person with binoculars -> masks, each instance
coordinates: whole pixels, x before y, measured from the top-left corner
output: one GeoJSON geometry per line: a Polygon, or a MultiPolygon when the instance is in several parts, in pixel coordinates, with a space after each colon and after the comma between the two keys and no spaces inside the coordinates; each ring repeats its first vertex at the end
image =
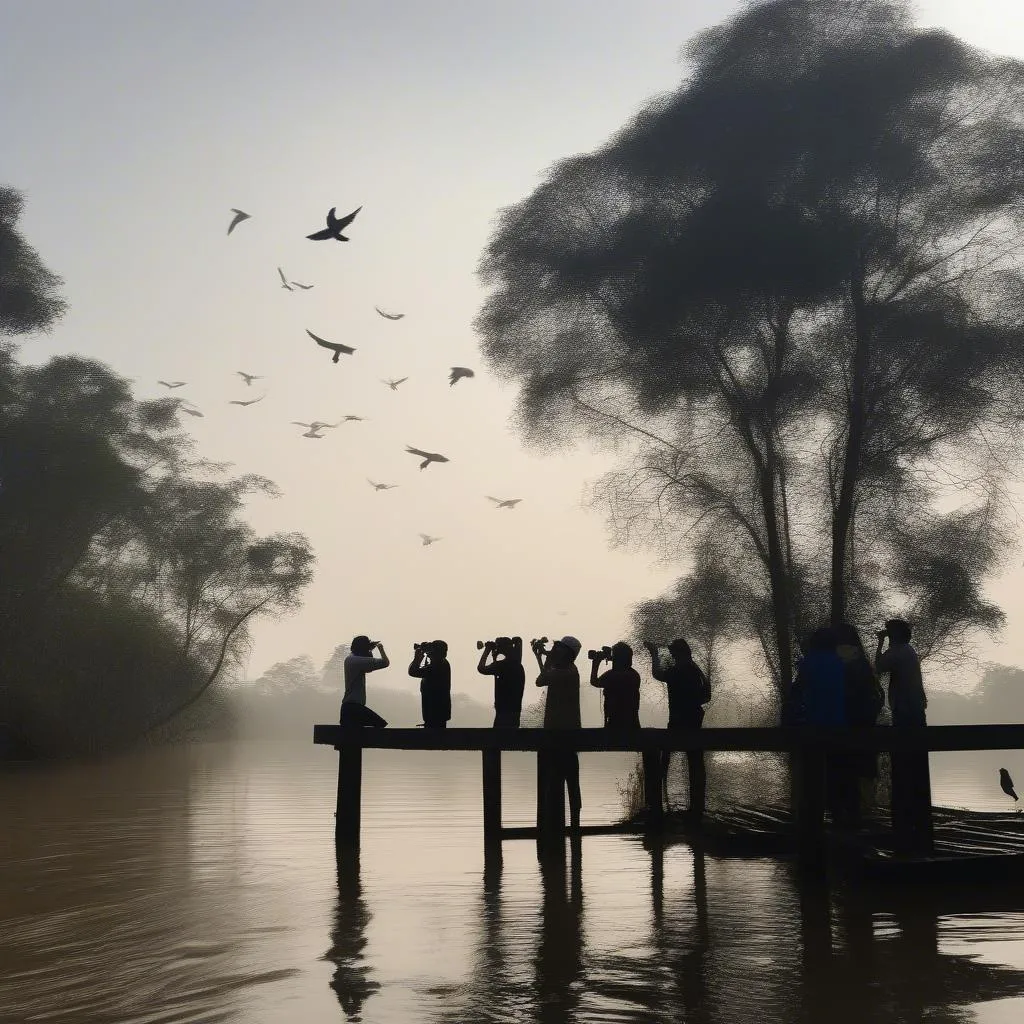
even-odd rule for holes
{"type": "MultiPolygon", "coordinates": [[[[665,683],[669,707],[668,729],[699,729],[704,719],[704,706],[711,698],[710,684],[706,675],[694,661],[689,643],[678,637],[666,646],[670,658],[667,664],[662,662],[660,655],[663,646],[649,642],[645,644],[652,660],[652,674],[655,679],[665,683]]],[[[706,803],[706,775],[703,750],[686,751],[689,780],[689,812],[693,815],[703,815],[706,803]]],[[[667,803],[667,781],[672,751],[663,751],[661,760],[662,780],[667,803]]]]}
{"type": "Polygon", "coordinates": [[[633,649],[626,643],[621,641],[610,647],[587,651],[592,666],[590,682],[592,686],[602,689],[604,694],[604,727],[609,728],[625,729],[640,728],[639,709],[641,680],[638,672],[632,667],[633,649]],[[611,661],[611,667],[599,675],[600,665],[605,661],[611,661]]]}
{"type": "Polygon", "coordinates": [[[366,675],[370,672],[389,667],[390,662],[381,641],[371,641],[365,634],[353,638],[350,647],[350,654],[345,658],[343,668],[345,686],[339,720],[342,725],[357,726],[386,727],[387,721],[366,706],[366,675]],[[374,648],[378,649],[380,657],[373,657],[374,648]]]}
{"type": "Polygon", "coordinates": [[[477,668],[478,673],[494,676],[494,728],[519,728],[525,682],[525,672],[522,662],[522,638],[501,636],[492,641],[477,641],[477,648],[482,651],[477,668]],[[489,657],[494,659],[488,663],[489,657]]]}
{"type": "MultiPolygon", "coordinates": [[[[581,642],[573,636],[566,636],[553,642],[550,650],[545,649],[548,642],[546,636],[530,642],[540,670],[535,685],[547,688],[543,726],[547,729],[579,729],[581,725],[580,702],[580,680],[575,661],[581,649],[581,642]]],[[[553,758],[553,769],[558,771],[567,793],[570,812],[570,826],[577,830],[580,824],[581,798],[578,754],[574,751],[558,751],[553,758]]]]}
{"type": "Polygon", "coordinates": [[[448,647],[445,641],[435,640],[414,644],[414,655],[408,670],[410,676],[420,679],[421,707],[425,728],[445,728],[451,717],[451,671],[447,656],[448,647]]]}

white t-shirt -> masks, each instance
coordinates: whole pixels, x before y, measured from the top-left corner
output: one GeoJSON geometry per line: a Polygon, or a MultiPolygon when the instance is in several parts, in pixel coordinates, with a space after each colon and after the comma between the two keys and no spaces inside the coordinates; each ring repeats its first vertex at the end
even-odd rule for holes
{"type": "Polygon", "coordinates": [[[342,703],[354,703],[366,706],[366,697],[365,679],[367,673],[389,666],[389,662],[382,658],[350,654],[345,658],[343,667],[345,687],[344,695],[342,703]]]}

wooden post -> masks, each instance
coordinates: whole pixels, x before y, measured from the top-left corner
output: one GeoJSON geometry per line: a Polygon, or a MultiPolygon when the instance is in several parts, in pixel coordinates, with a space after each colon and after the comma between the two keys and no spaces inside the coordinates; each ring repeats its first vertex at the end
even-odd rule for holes
{"type": "Polygon", "coordinates": [[[894,848],[900,852],[921,855],[931,855],[933,851],[933,836],[929,755],[926,750],[906,750],[892,752],[892,790],[891,811],[894,848]]]}
{"type": "Polygon", "coordinates": [[[353,746],[340,746],[339,751],[339,766],[335,831],[336,844],[358,846],[360,838],[361,783],[362,767],[362,748],[353,746]]]}
{"type": "Polygon", "coordinates": [[[664,812],[662,794],[661,765],[661,751],[652,750],[642,752],[642,766],[645,801],[647,812],[646,822],[648,829],[653,830],[660,829],[664,822],[664,812]]]}
{"type": "Polygon", "coordinates": [[[484,749],[482,753],[483,824],[485,847],[501,846],[502,810],[501,751],[497,749],[489,750],[484,749]]]}
{"type": "Polygon", "coordinates": [[[793,759],[795,770],[795,788],[797,799],[795,810],[797,819],[799,864],[801,868],[811,874],[823,874],[825,867],[825,829],[824,824],[826,797],[825,788],[825,756],[821,747],[805,746],[795,751],[793,759]]]}

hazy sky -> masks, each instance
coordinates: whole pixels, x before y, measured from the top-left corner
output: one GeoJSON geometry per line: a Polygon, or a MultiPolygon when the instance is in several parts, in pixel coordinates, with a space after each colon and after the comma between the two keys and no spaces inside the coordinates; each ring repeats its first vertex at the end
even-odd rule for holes
{"type": "MultiPolygon", "coordinates": [[[[485,297],[474,272],[498,210],[527,196],[553,161],[599,145],[654,93],[674,88],[685,71],[679,52],[689,36],[741,7],[721,0],[636,0],[628,5],[578,0],[361,0],[243,0],[0,0],[0,134],[5,146],[2,180],[28,193],[22,229],[48,265],[63,277],[71,312],[53,334],[24,342],[22,357],[33,362],[64,351],[95,357],[136,382],[139,397],[166,395],[157,378],[188,380],[178,392],[204,411],[205,419],[185,418],[203,456],[271,477],[284,496],[253,503],[249,517],[258,531],[301,530],[318,553],[317,575],[297,616],[257,625],[249,675],[299,653],[323,660],[336,645],[363,631],[385,640],[396,663],[385,682],[401,686],[412,641],[443,636],[452,645],[453,687],[485,697],[490,686],[473,672],[476,639],[501,633],[577,635],[587,647],[617,640],[633,603],[661,592],[677,575],[642,552],[609,551],[603,518],[580,502],[586,485],[611,463],[585,448],[548,458],[524,449],[508,424],[514,392],[482,371],[471,323],[485,297]],[[346,244],[306,241],[332,205],[342,213],[363,205],[346,244]],[[347,412],[368,417],[310,441],[289,420],[335,419],[347,412]],[[336,365],[304,335],[305,328],[359,350],[336,365]],[[419,471],[405,444],[447,454],[452,462],[419,471]],[[449,388],[446,373],[455,364],[478,368],[478,376],[449,388]],[[314,289],[291,292],[279,288],[276,266],[314,289]],[[525,499],[514,511],[494,509],[485,494],[525,499]],[[253,215],[226,237],[231,206],[253,215]],[[397,323],[378,318],[373,305],[407,314],[397,323]],[[265,401],[247,409],[226,403],[265,393],[265,401]],[[394,394],[378,378],[409,375],[394,394]],[[236,369],[266,376],[246,389],[236,369]],[[400,485],[376,494],[366,477],[400,485]],[[444,538],[423,548],[419,531],[444,538]]],[[[1024,58],[1024,23],[1010,0],[936,0],[920,5],[922,24],[941,24],[976,45],[1024,58]]],[[[991,589],[1011,615],[1003,643],[990,654],[1007,664],[1024,662],[1019,568],[991,589]]]]}

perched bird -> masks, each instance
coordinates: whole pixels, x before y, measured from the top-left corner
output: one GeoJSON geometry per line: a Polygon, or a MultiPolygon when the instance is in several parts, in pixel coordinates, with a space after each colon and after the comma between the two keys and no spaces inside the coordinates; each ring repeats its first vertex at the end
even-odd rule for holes
{"type": "Polygon", "coordinates": [[[437,537],[433,537],[424,533],[420,533],[419,535],[422,539],[423,546],[428,546],[433,543],[443,538],[437,537]]]}
{"type": "Polygon", "coordinates": [[[512,509],[522,500],[521,498],[511,499],[499,499],[489,496],[485,496],[490,500],[495,503],[497,508],[507,508],[512,509]]]}
{"type": "Polygon", "coordinates": [[[360,416],[354,415],[344,415],[342,422],[359,421],[364,421],[365,418],[360,416]]]}
{"type": "Polygon", "coordinates": [[[383,317],[390,320],[398,320],[404,317],[405,313],[394,314],[390,314],[375,306],[375,310],[383,317]]]}
{"type": "Polygon", "coordinates": [[[282,267],[277,267],[278,271],[281,281],[281,287],[286,290],[293,290],[286,277],[283,272],[282,267]]]}
{"type": "Polygon", "coordinates": [[[390,387],[392,391],[397,391],[398,386],[409,379],[408,376],[400,379],[394,380],[383,380],[381,381],[390,387]]]}
{"type": "Polygon", "coordinates": [[[243,378],[247,386],[251,386],[252,381],[258,379],[263,379],[262,376],[249,374],[243,371],[236,371],[236,374],[243,378]]]}
{"type": "Polygon", "coordinates": [[[303,290],[308,290],[314,287],[313,285],[302,284],[302,283],[295,281],[289,282],[294,286],[303,290]]]}
{"type": "Polygon", "coordinates": [[[474,371],[468,368],[462,367],[452,367],[449,380],[450,380],[450,385],[454,385],[460,378],[471,378],[475,376],[474,371]]]}
{"type": "Polygon", "coordinates": [[[334,428],[338,426],[341,421],[337,423],[328,423],[321,421],[314,421],[309,423],[305,423],[300,421],[291,421],[293,425],[298,425],[306,427],[311,430],[318,431],[324,428],[334,428]]]}
{"type": "Polygon", "coordinates": [[[228,403],[245,407],[262,401],[267,395],[264,395],[251,400],[232,400],[228,403]]]}
{"type": "Polygon", "coordinates": [[[306,332],[318,345],[333,351],[334,353],[332,360],[333,363],[338,363],[341,354],[351,354],[355,352],[355,348],[339,343],[335,343],[329,342],[317,336],[307,329],[306,332]]]}
{"type": "Polygon", "coordinates": [[[421,470],[425,468],[432,462],[444,463],[449,461],[448,457],[435,453],[430,453],[407,446],[406,452],[416,455],[424,459],[420,466],[421,470]]]}
{"type": "Polygon", "coordinates": [[[174,389],[182,386],[186,386],[187,382],[173,381],[175,382],[169,382],[161,380],[158,380],[158,383],[163,385],[170,389],[174,389]]]}
{"type": "Polygon", "coordinates": [[[327,228],[306,236],[309,240],[325,240],[333,238],[339,241],[349,241],[347,237],[342,234],[343,229],[349,225],[361,210],[361,206],[341,219],[336,218],[336,208],[331,208],[327,215],[327,228]]]}
{"type": "Polygon", "coordinates": [[[382,483],[378,483],[371,480],[367,478],[368,481],[375,490],[376,491],[380,491],[390,489],[397,487],[397,485],[393,485],[382,483]]]}
{"type": "Polygon", "coordinates": [[[1005,794],[1012,797],[1016,803],[1020,799],[1015,791],[1013,782],[1008,772],[1005,768],[999,768],[1000,782],[1000,787],[1005,794]]]}
{"type": "Polygon", "coordinates": [[[235,214],[227,230],[227,234],[230,235],[235,227],[240,223],[246,219],[250,219],[251,216],[243,211],[235,208],[231,208],[231,212],[235,214]]]}

